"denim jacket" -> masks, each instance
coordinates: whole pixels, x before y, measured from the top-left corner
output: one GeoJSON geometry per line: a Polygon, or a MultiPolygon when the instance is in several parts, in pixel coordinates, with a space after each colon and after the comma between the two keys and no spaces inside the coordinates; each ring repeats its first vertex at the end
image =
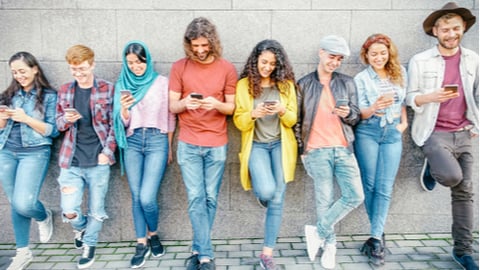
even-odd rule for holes
{"type": "MultiPolygon", "coordinates": [[[[44,134],[40,134],[25,123],[21,123],[20,130],[21,128],[21,138],[23,147],[31,147],[45,145],[52,145],[52,138],[57,137],[59,132],[56,126],[55,115],[55,110],[57,98],[57,94],[54,90],[46,89],[44,91],[43,106],[43,113],[36,109],[35,110],[35,105],[37,97],[37,93],[36,89],[32,89],[30,92],[26,93],[21,90],[17,91],[13,97],[11,106],[14,108],[22,108],[28,116],[29,116],[46,123],[46,129],[44,134]]],[[[6,126],[2,129],[0,129],[0,149],[3,149],[7,141],[14,123],[14,120],[8,119],[6,126]]]]}
{"type": "MultiPolygon", "coordinates": [[[[357,87],[358,99],[358,105],[360,109],[364,109],[369,107],[374,104],[381,94],[379,91],[378,86],[381,80],[377,73],[374,71],[373,67],[369,65],[368,67],[356,75],[354,78],[355,83],[357,87]]],[[[404,101],[406,93],[407,77],[406,71],[404,67],[401,67],[403,78],[403,83],[404,87],[397,85],[392,85],[392,90],[395,91],[395,103],[391,106],[385,109],[385,114],[381,118],[381,126],[384,126],[387,122],[391,124],[396,116],[401,115],[402,106],[404,106],[404,101]]]]}
{"type": "MultiPolygon", "coordinates": [[[[412,138],[418,146],[422,146],[432,133],[435,127],[436,122],[440,106],[440,103],[428,103],[418,107],[415,102],[415,97],[419,94],[429,93],[441,88],[444,77],[445,67],[445,62],[436,46],[430,49],[413,56],[409,63],[408,74],[409,79],[406,102],[415,112],[414,118],[412,124],[412,138]]],[[[466,117],[474,126],[472,132],[478,134],[479,121],[478,98],[478,88],[479,56],[474,52],[465,48],[461,47],[460,73],[467,107],[466,117]]]]}

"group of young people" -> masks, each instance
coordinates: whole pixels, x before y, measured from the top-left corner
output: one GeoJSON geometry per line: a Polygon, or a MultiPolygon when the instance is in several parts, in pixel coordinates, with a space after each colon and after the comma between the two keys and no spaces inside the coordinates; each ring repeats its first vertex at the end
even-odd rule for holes
{"type": "Polygon", "coordinates": [[[402,134],[407,127],[406,105],[416,112],[411,127],[413,140],[425,153],[426,161],[420,178],[424,189],[431,190],[436,182],[451,188],[454,244],[452,256],[464,269],[479,269],[472,257],[473,203],[472,171],[473,167],[472,139],[478,132],[478,54],[459,45],[463,35],[475,22],[476,18],[470,11],[451,2],[428,16],[423,25],[426,33],[437,38],[438,44],[432,48],[416,55],[409,62],[408,73],[399,62],[397,49],[390,37],[380,33],[369,36],[361,47],[360,57],[367,67],[354,77],[337,72],[343,60],[351,54],[346,40],[333,34],[320,39],[318,68],[297,81],[285,50],[279,42],[269,39],[261,41],[253,48],[238,79],[234,66],[222,57],[222,48],[215,25],[203,17],[196,18],[188,25],[183,42],[186,57],[174,62],[168,78],[156,73],[148,47],[141,41],[129,41],[123,50],[121,73],[115,85],[95,76],[94,52],[83,44],[68,48],[66,59],[74,80],[61,86],[58,91],[53,90],[35,57],[27,52],[15,53],[9,62],[13,77],[11,84],[0,96],[0,180],[10,203],[17,250],[8,270],[24,269],[33,258],[29,245],[30,222],[33,218],[38,224],[41,243],[49,242],[53,229],[53,213],[37,199],[49,165],[52,139],[65,132],[58,160],[61,169],[58,179],[61,195],[62,219],[74,228],[74,247],[84,250],[76,266],[80,269],[89,268],[94,263],[98,236],[104,220],[108,218],[105,208],[111,165],[115,163],[115,151],[118,145],[122,173],[126,173],[132,197],[132,209],[137,245],[130,263],[132,268],[142,267],[149,255],[160,257],[166,252],[158,236],[159,211],[157,195],[167,165],[172,162],[172,139],[178,122],[177,159],[188,196],[188,213],[193,230],[192,253],[188,259],[187,270],[216,269],[211,234],[217,208],[217,199],[224,172],[228,142],[226,116],[233,115],[234,125],[241,131],[240,180],[245,191],[252,189],[260,204],[266,208],[264,223],[264,241],[259,260],[262,269],[276,269],[273,257],[276,241],[281,225],[287,184],[294,180],[298,154],[308,175],[313,179],[317,220],[316,225],[305,225],[305,236],[308,256],[313,262],[321,248],[321,265],[329,270],[335,268],[336,244],[335,225],[364,201],[370,224],[370,236],[360,249],[374,265],[385,263],[385,239],[384,228],[402,152],[402,134]],[[88,187],[88,214],[83,213],[81,208],[85,187],[88,187]],[[340,189],[340,198],[335,197],[335,182],[340,189]]]}

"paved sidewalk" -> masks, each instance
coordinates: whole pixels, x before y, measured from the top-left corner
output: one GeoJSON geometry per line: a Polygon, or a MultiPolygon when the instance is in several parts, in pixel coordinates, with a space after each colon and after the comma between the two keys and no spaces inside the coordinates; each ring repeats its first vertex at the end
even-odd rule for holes
{"type": "MultiPolygon", "coordinates": [[[[367,258],[360,253],[359,249],[368,236],[365,235],[339,236],[337,248],[337,269],[353,270],[380,269],[461,269],[450,257],[452,242],[449,234],[431,234],[391,234],[386,236],[387,242],[387,249],[386,264],[382,267],[374,267],[367,262],[367,258]]],[[[257,257],[262,246],[262,239],[232,239],[230,240],[214,240],[217,270],[260,270],[257,257]]],[[[50,243],[48,244],[32,244],[35,258],[27,269],[76,269],[76,265],[82,250],[76,250],[72,244],[58,243],[50,243]]],[[[292,237],[288,238],[279,238],[275,256],[275,260],[280,269],[293,270],[299,270],[322,269],[319,256],[313,264],[307,257],[304,237],[292,237]]],[[[97,249],[96,261],[91,269],[129,269],[129,262],[134,250],[135,242],[120,242],[118,243],[100,243],[97,249]]],[[[150,258],[142,269],[161,269],[170,270],[185,269],[184,261],[189,255],[190,241],[165,241],[161,243],[166,247],[166,254],[160,258],[150,258]]],[[[0,244],[0,269],[6,269],[14,252],[14,244],[0,244]]],[[[478,263],[478,233],[475,233],[475,251],[474,258],[478,263]]]]}

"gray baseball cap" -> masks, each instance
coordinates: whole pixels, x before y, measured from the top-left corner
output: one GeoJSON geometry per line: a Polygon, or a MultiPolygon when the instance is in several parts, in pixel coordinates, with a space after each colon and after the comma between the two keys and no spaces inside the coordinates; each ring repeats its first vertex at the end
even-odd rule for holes
{"type": "Polygon", "coordinates": [[[350,55],[350,50],[348,45],[345,39],[339,36],[333,35],[329,35],[324,37],[320,40],[320,48],[326,51],[331,54],[336,55],[341,55],[345,57],[351,56],[350,55]]]}

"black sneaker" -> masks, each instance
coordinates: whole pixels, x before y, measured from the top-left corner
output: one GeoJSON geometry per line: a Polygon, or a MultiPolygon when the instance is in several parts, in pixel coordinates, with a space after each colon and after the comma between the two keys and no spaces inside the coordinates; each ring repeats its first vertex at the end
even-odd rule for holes
{"type": "Polygon", "coordinates": [[[474,260],[471,255],[467,254],[460,256],[456,255],[455,252],[452,251],[452,256],[455,262],[461,266],[463,268],[461,269],[470,270],[478,270],[479,268],[479,267],[474,260]]]}
{"type": "Polygon", "coordinates": [[[94,246],[89,246],[85,244],[83,246],[83,251],[82,256],[79,260],[77,266],[78,269],[84,269],[89,267],[94,263],[95,259],[95,251],[96,247],[94,246]]]}
{"type": "Polygon", "coordinates": [[[262,200],[258,198],[257,197],[257,201],[260,206],[264,208],[267,208],[268,206],[268,201],[262,200]]]}
{"type": "Polygon", "coordinates": [[[205,262],[200,264],[198,268],[200,270],[215,270],[215,264],[213,260],[208,261],[210,262],[205,262]]]}
{"type": "Polygon", "coordinates": [[[368,256],[370,262],[373,264],[377,266],[383,265],[385,262],[385,257],[384,248],[382,244],[382,240],[381,240],[371,237],[364,244],[361,249],[361,251],[364,255],[368,256]]]}
{"type": "Polygon", "coordinates": [[[79,231],[75,230],[74,231],[75,235],[74,240],[74,245],[76,249],[81,249],[83,246],[83,238],[85,233],[85,229],[79,231]]]}
{"type": "Polygon", "coordinates": [[[191,256],[186,259],[186,263],[188,261],[187,267],[186,270],[198,270],[199,268],[200,262],[198,258],[198,254],[192,254],[191,256]]]}
{"type": "Polygon", "coordinates": [[[424,163],[420,177],[420,182],[421,186],[424,190],[428,192],[432,191],[435,187],[436,186],[436,182],[435,180],[430,173],[430,166],[428,163],[427,158],[426,160],[425,158],[424,163]]]}
{"type": "Polygon", "coordinates": [[[135,254],[132,258],[131,261],[131,268],[135,269],[138,268],[142,267],[145,263],[146,259],[150,254],[150,249],[148,245],[149,244],[145,245],[141,243],[139,243],[136,245],[136,249],[135,254]]]}
{"type": "Polygon", "coordinates": [[[148,240],[151,250],[152,256],[155,257],[160,257],[164,255],[165,254],[165,250],[159,239],[158,235],[153,235],[148,240]]]}

